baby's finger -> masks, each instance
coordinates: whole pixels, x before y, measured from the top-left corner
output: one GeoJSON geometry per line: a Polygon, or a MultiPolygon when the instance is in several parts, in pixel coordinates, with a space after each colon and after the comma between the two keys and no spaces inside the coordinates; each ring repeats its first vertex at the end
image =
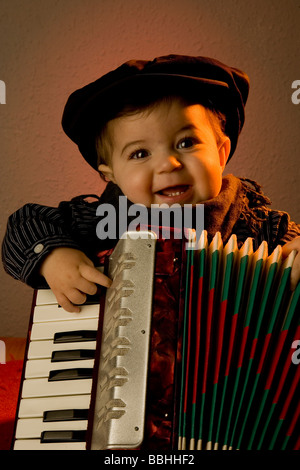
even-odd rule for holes
{"type": "Polygon", "coordinates": [[[295,259],[291,270],[290,281],[290,285],[292,290],[296,290],[295,289],[300,279],[300,254],[298,254],[295,259]]]}
{"type": "Polygon", "coordinates": [[[282,254],[283,258],[285,258],[294,250],[299,251],[300,249],[300,237],[297,237],[292,240],[288,242],[284,245],[282,247],[282,254]]]}
{"type": "Polygon", "coordinates": [[[91,282],[82,277],[81,278],[77,285],[76,286],[79,291],[85,294],[90,295],[94,295],[96,294],[98,289],[97,285],[93,282],[91,282]]]}
{"type": "Polygon", "coordinates": [[[84,264],[80,266],[80,274],[87,280],[93,283],[101,285],[109,288],[112,282],[111,279],[101,272],[96,268],[92,266],[86,265],[88,264],[84,264]]]}
{"type": "Polygon", "coordinates": [[[68,297],[63,294],[57,294],[56,297],[58,304],[65,310],[70,313],[78,313],[80,312],[80,308],[78,305],[74,305],[68,298],[68,297]]]}
{"type": "Polygon", "coordinates": [[[77,289],[69,289],[65,294],[68,299],[71,303],[75,305],[82,304],[86,301],[86,294],[83,292],[82,292],[76,288],[77,289]]]}

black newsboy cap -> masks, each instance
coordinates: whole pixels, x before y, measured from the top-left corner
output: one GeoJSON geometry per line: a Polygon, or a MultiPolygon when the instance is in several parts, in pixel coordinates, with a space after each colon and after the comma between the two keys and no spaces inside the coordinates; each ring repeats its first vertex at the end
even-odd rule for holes
{"type": "Polygon", "coordinates": [[[203,104],[207,101],[216,109],[226,114],[226,123],[225,132],[231,140],[231,152],[229,158],[234,153],[239,135],[243,126],[245,117],[244,108],[249,93],[249,80],[247,75],[239,69],[230,67],[214,59],[200,56],[197,57],[173,54],[156,58],[150,61],[142,60],[132,60],[127,62],[93,82],[77,90],[70,95],[63,112],[62,125],[65,132],[78,146],[80,151],[85,159],[93,168],[97,169],[97,156],[95,144],[95,138],[101,127],[121,111],[124,101],[130,102],[130,97],[137,95],[146,97],[154,91],[162,94],[173,93],[184,96],[188,95],[203,104]]]}

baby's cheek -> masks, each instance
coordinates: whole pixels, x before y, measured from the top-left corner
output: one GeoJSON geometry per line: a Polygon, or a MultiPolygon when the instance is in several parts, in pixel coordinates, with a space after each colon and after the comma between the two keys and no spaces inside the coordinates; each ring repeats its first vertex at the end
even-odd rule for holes
{"type": "Polygon", "coordinates": [[[202,200],[206,200],[214,198],[219,195],[222,185],[222,174],[221,172],[211,168],[207,168],[207,171],[203,174],[201,179],[199,179],[198,184],[201,192],[202,200]]]}
{"type": "Polygon", "coordinates": [[[127,198],[132,202],[136,204],[142,204],[148,206],[151,202],[152,192],[147,181],[146,181],[140,177],[136,177],[133,175],[128,175],[128,177],[123,179],[123,180],[119,186],[122,191],[127,198]]]}

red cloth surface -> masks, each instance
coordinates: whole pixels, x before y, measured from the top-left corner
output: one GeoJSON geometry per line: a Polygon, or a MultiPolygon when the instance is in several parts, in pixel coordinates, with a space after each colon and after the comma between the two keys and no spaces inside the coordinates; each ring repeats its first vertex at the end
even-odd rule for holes
{"type": "Polygon", "coordinates": [[[15,416],[18,400],[21,377],[22,374],[23,360],[13,360],[4,364],[0,364],[0,450],[9,450],[10,448],[13,436],[15,416]]]}

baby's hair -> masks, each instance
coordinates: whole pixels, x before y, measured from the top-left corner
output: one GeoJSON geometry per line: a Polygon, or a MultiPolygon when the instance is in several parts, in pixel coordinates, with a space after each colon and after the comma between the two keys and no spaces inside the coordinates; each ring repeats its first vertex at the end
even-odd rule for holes
{"type": "MultiPolygon", "coordinates": [[[[221,143],[225,137],[226,115],[215,108],[209,99],[200,99],[186,95],[187,96],[182,96],[175,93],[170,93],[161,95],[149,96],[149,92],[145,94],[148,96],[137,97],[136,94],[132,100],[124,100],[123,106],[121,104],[120,110],[110,117],[107,120],[101,127],[96,137],[95,142],[98,160],[97,165],[104,164],[109,165],[113,146],[112,137],[108,129],[108,125],[111,120],[114,119],[126,116],[130,116],[142,112],[149,113],[158,106],[163,103],[170,104],[175,100],[179,100],[183,105],[187,106],[196,104],[200,104],[206,108],[208,118],[216,139],[217,145],[221,143]]],[[[101,179],[105,180],[105,176],[100,172],[101,179]]]]}

